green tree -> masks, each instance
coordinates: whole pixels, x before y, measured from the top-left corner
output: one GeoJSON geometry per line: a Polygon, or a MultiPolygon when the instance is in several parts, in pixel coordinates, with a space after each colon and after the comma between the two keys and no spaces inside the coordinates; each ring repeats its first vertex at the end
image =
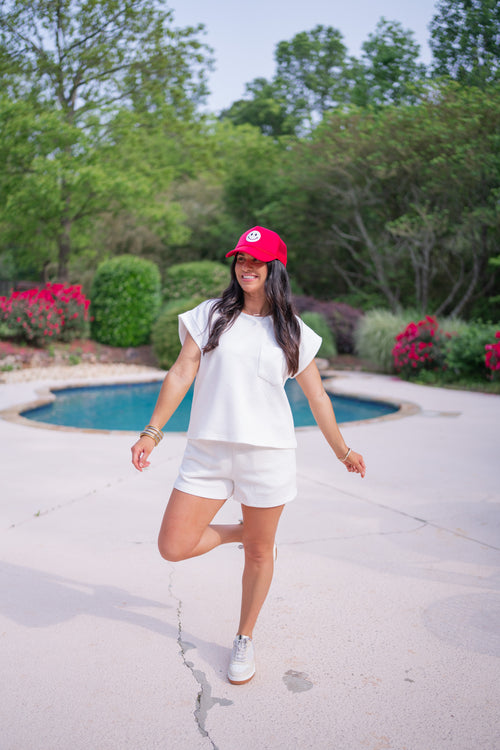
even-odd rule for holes
{"type": "MultiPolygon", "coordinates": [[[[135,174],[119,175],[114,164],[114,138],[124,142],[119,111],[126,108],[135,115],[127,120],[130,138],[134,137],[133,129],[163,128],[162,119],[171,122],[180,117],[189,118],[206,92],[204,76],[207,50],[197,38],[203,27],[174,29],[172,13],[162,0],[152,3],[142,0],[40,0],[34,3],[23,0],[5,0],[0,11],[0,81],[13,102],[32,102],[35,114],[31,121],[40,149],[14,174],[18,208],[24,210],[33,231],[40,231],[57,246],[58,275],[62,280],[68,276],[68,265],[75,243],[76,227],[96,213],[136,199],[145,182],[134,180],[135,174]],[[40,106],[52,112],[53,123],[58,117],[58,124],[38,138],[36,118],[40,106]],[[49,218],[42,200],[37,201],[32,188],[39,179],[51,193],[49,218]],[[110,132],[118,125],[118,134],[110,132]]],[[[15,217],[8,201],[3,200],[3,222],[13,227],[15,217]]],[[[139,168],[144,172],[148,163],[157,176],[161,170],[150,159],[139,168]]]]}
{"type": "Polygon", "coordinates": [[[349,78],[347,52],[341,32],[333,27],[318,25],[310,31],[301,32],[288,41],[282,41],[277,45],[275,56],[277,65],[275,82],[288,104],[290,113],[301,120],[306,128],[310,127],[323,116],[325,112],[347,100],[349,88],[349,78]]]}
{"type": "Polygon", "coordinates": [[[205,76],[206,48],[197,38],[203,27],[173,28],[173,11],[168,9],[164,0],[152,3],[147,0],[39,0],[35,3],[24,0],[4,0],[0,13],[0,78],[9,91],[21,96],[29,92],[40,98],[57,101],[68,121],[79,122],[92,111],[102,118],[118,102],[126,102],[133,106],[157,106],[162,102],[167,102],[183,112],[186,107],[201,100],[206,93],[205,76]]]}
{"type": "Polygon", "coordinates": [[[248,125],[234,126],[229,122],[221,122],[214,131],[214,142],[216,143],[218,167],[222,188],[223,207],[228,219],[224,230],[220,237],[223,241],[222,248],[231,245],[245,227],[254,224],[265,224],[268,208],[281,193],[282,165],[287,153],[288,139],[272,139],[264,135],[256,128],[248,125]]]}
{"type": "Polygon", "coordinates": [[[426,73],[426,67],[418,61],[420,49],[414,38],[413,32],[405,30],[400,23],[381,18],[375,31],[363,45],[363,58],[348,57],[341,33],[336,29],[319,25],[311,30],[298,33],[290,41],[281,41],[275,49],[276,71],[272,80],[259,78],[246,85],[246,96],[221,113],[221,118],[230,120],[235,124],[250,124],[260,128],[264,134],[274,136],[303,134],[310,131],[328,111],[353,103],[360,106],[412,103],[418,100],[426,73]]]}
{"type": "Polygon", "coordinates": [[[234,102],[231,107],[221,113],[221,119],[228,119],[236,125],[247,124],[258,127],[263,134],[275,137],[295,134],[300,122],[291,110],[289,103],[283,93],[279,84],[274,81],[269,81],[263,78],[258,78],[246,85],[246,98],[234,102]]]}
{"type": "Polygon", "coordinates": [[[62,144],[69,135],[58,114],[41,106],[35,108],[25,101],[13,102],[3,95],[0,99],[0,247],[8,248],[5,257],[11,257],[10,277],[15,278],[19,271],[28,278],[33,278],[42,266],[49,253],[50,238],[55,229],[53,216],[57,214],[57,205],[54,207],[53,181],[43,176],[41,162],[47,160],[47,168],[51,169],[54,165],[47,159],[53,148],[53,133],[58,131],[62,144]],[[32,214],[39,205],[40,222],[33,220],[32,214]]]}
{"type": "Polygon", "coordinates": [[[288,229],[290,267],[306,293],[327,297],[351,294],[351,299],[372,304],[377,299],[395,311],[405,307],[415,307],[454,316],[470,308],[475,299],[491,294],[497,280],[487,260],[498,253],[499,232],[498,181],[500,174],[500,97],[497,89],[484,92],[476,87],[464,88],[454,85],[435,85],[418,105],[387,106],[377,110],[337,111],[326,117],[310,139],[296,145],[283,165],[282,194],[268,210],[273,219],[288,229]]]}
{"type": "Polygon", "coordinates": [[[485,86],[490,82],[498,80],[500,73],[500,3],[496,0],[438,0],[436,13],[430,25],[431,38],[430,43],[433,54],[433,71],[435,76],[448,76],[462,83],[469,85],[485,86]]]}
{"type": "Polygon", "coordinates": [[[400,23],[381,18],[375,30],[362,45],[363,54],[360,62],[355,61],[351,69],[354,85],[351,98],[354,103],[362,106],[415,103],[422,88],[422,82],[426,75],[426,66],[418,62],[421,47],[414,41],[414,32],[404,29],[400,23]]]}
{"type": "MultiPolygon", "coordinates": [[[[67,122],[62,112],[49,105],[2,99],[0,103],[0,245],[14,249],[18,273],[28,272],[33,278],[33,270],[58,264],[58,278],[65,279],[76,258],[84,251],[91,265],[102,258],[102,253],[127,252],[130,248],[128,244],[143,225],[154,246],[184,240],[182,228],[184,216],[168,192],[175,178],[194,169],[198,159],[190,155],[200,137],[196,124],[182,123],[171,117],[160,120],[155,114],[143,113],[139,126],[134,112],[122,110],[108,122],[105,138],[100,126],[82,128],[67,122]],[[126,232],[119,224],[126,224],[126,232]]],[[[142,252],[142,245],[132,243],[135,251],[142,252]]]]}

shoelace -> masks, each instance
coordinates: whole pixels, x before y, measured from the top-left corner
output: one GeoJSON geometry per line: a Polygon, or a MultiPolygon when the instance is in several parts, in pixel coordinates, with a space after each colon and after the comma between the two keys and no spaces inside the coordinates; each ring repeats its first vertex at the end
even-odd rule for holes
{"type": "Polygon", "coordinates": [[[238,638],[235,642],[233,646],[233,650],[232,659],[235,662],[244,662],[246,659],[246,654],[249,642],[249,639],[245,638],[238,638]]]}

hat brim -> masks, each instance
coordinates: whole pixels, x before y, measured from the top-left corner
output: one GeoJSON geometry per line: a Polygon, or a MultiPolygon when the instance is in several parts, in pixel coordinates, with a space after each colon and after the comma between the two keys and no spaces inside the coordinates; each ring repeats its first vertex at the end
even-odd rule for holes
{"type": "Polygon", "coordinates": [[[269,262],[277,258],[275,256],[265,252],[261,249],[256,248],[249,245],[239,245],[234,249],[228,252],[225,257],[227,258],[232,256],[240,252],[245,252],[260,261],[265,262],[269,262]]]}

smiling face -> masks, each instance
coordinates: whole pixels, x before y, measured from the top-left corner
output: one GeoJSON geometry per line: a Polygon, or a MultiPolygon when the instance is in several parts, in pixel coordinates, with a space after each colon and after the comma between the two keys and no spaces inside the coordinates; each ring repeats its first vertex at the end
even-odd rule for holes
{"type": "Polygon", "coordinates": [[[244,252],[238,252],[236,260],[235,269],[236,278],[244,293],[252,296],[265,295],[265,283],[268,273],[267,263],[256,259],[252,256],[244,252]]]}

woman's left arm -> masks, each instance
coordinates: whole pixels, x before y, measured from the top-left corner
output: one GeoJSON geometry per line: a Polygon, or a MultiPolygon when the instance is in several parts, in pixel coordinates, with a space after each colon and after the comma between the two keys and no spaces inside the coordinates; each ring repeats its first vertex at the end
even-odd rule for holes
{"type": "Polygon", "coordinates": [[[338,426],[331,400],[325,390],[316,364],[314,359],[296,378],[307,399],[314,417],[325,438],[339,460],[344,463],[348,471],[365,476],[366,468],[363,456],[348,448],[338,426]]]}

